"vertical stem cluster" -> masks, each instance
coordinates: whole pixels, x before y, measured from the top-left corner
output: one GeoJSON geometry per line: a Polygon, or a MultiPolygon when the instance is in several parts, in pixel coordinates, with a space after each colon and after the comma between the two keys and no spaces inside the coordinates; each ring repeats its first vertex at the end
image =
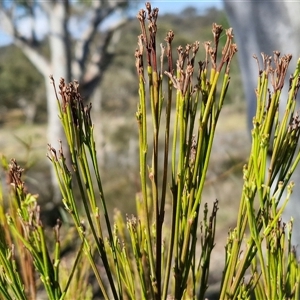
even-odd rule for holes
{"type": "Polygon", "coordinates": [[[5,295],[6,299],[29,299],[27,298],[35,299],[37,294],[37,288],[34,268],[38,271],[41,280],[43,284],[49,299],[59,299],[62,295],[62,289],[59,281],[58,270],[60,259],[59,239],[58,235],[59,229],[59,225],[57,225],[57,235],[56,242],[58,246],[54,251],[54,259],[52,262],[50,252],[46,243],[46,237],[40,217],[40,208],[37,204],[35,195],[28,194],[21,177],[24,170],[17,164],[16,160],[12,159],[10,164],[6,166],[8,173],[8,182],[11,187],[11,201],[9,204],[9,211],[5,216],[1,213],[0,242],[0,263],[2,272],[0,282],[1,295],[5,295]],[[11,289],[14,296],[10,296],[11,289]],[[3,225],[3,220],[7,223],[3,225]],[[8,281],[10,284],[6,286],[8,281]],[[22,268],[20,273],[19,268],[22,268]]]}
{"type": "MultiPolygon", "coordinates": [[[[206,209],[202,254],[201,259],[206,263],[196,264],[196,252],[197,230],[202,194],[211,151],[217,121],[229,83],[229,68],[231,60],[236,50],[236,46],[232,42],[233,36],[231,30],[226,31],[227,40],[220,61],[217,60],[218,46],[222,28],[214,23],[213,28],[214,44],[205,43],[206,60],[198,63],[199,72],[195,74],[196,62],[196,55],[199,49],[200,43],[196,42],[177,49],[178,57],[175,71],[173,64],[172,44],[174,33],[169,31],[165,40],[167,46],[161,46],[161,56],[157,54],[156,40],[158,8],[152,10],[150,4],[146,2],[146,10],[141,10],[138,15],[142,34],[138,38],[138,47],[135,54],[137,71],[139,79],[139,90],[140,100],[137,113],[140,141],[140,170],[142,190],[142,201],[146,215],[145,230],[147,238],[147,249],[151,273],[152,291],[155,299],[166,299],[169,289],[171,276],[174,281],[174,297],[179,300],[185,295],[189,297],[196,297],[196,287],[190,292],[186,291],[188,281],[192,275],[197,273],[199,268],[202,277],[201,294],[206,290],[209,259],[213,244],[217,203],[209,222],[206,209]],[[169,238],[163,239],[163,228],[166,200],[172,197],[171,223],[169,238]],[[151,109],[152,131],[153,135],[151,147],[147,138],[149,131],[147,119],[148,115],[147,110],[149,105],[151,109]],[[171,195],[168,195],[167,185],[169,170],[171,174],[171,195]],[[220,75],[223,81],[221,92],[217,93],[217,89],[220,75]],[[175,109],[174,125],[170,131],[171,114],[175,109]],[[175,107],[172,109],[173,87],[176,91],[175,107]],[[151,165],[147,167],[149,151],[153,151],[151,165]],[[163,153],[161,173],[158,169],[161,151],[163,153]],[[147,63],[147,79],[144,73],[144,56],[147,63]],[[163,72],[165,56],[167,60],[167,70],[163,72]],[[163,81],[166,80],[167,91],[163,92],[163,81]],[[165,120],[161,120],[163,108],[165,106],[165,120]],[[149,194],[147,177],[150,179],[151,189],[149,194]],[[171,155],[171,166],[169,166],[169,151],[171,155]],[[166,250],[162,249],[162,244],[167,244],[166,250]],[[160,131],[164,132],[164,137],[160,138],[160,131]],[[174,273],[172,277],[172,263],[174,263],[174,273]],[[173,138],[171,150],[169,139],[173,138]],[[146,27],[146,18],[149,22],[147,31],[146,27]],[[151,230],[155,226],[154,237],[151,230]],[[148,95],[146,86],[148,83],[148,95]],[[166,252],[166,256],[161,255],[166,252]]],[[[196,276],[194,276],[194,288],[196,285],[196,276]]]]}
{"type": "Polygon", "coordinates": [[[290,235],[291,227],[281,223],[281,216],[292,191],[293,183],[289,183],[292,174],[300,159],[300,153],[297,149],[300,130],[299,116],[295,111],[296,99],[299,88],[299,78],[300,66],[299,62],[291,81],[285,112],[283,116],[279,115],[280,97],[291,56],[287,55],[280,58],[279,52],[274,52],[274,67],[271,57],[263,54],[263,69],[260,73],[256,92],[257,96],[257,111],[253,119],[252,146],[249,162],[244,166],[244,184],[236,228],[230,234],[227,249],[226,265],[222,284],[221,299],[237,299],[243,293],[249,297],[252,289],[258,298],[271,299],[281,299],[285,297],[293,299],[298,292],[299,273],[294,251],[291,247],[290,235]],[[252,266],[252,278],[248,284],[243,284],[245,272],[252,266]],[[287,188],[286,198],[279,209],[279,203],[285,189],[287,188]],[[272,149],[270,165],[267,164],[267,154],[272,149]],[[267,248],[267,254],[263,253],[263,244],[267,248]],[[288,228],[288,240],[284,237],[288,228]],[[248,229],[251,233],[245,238],[248,229]],[[243,244],[246,238],[247,245],[243,244]]]}
{"type": "Polygon", "coordinates": [[[122,294],[122,287],[120,273],[116,275],[118,290],[115,286],[115,282],[109,267],[102,227],[100,220],[102,214],[104,218],[115,265],[119,265],[116,255],[116,246],[108,214],[98,166],[93,131],[93,127],[90,114],[91,106],[84,107],[83,102],[78,90],[78,83],[75,81],[67,85],[62,78],[59,87],[59,92],[61,96],[61,103],[52,78],[59,107],[61,120],[65,133],[71,156],[71,166],[74,176],[70,171],[66,158],[62,148],[58,151],[49,145],[49,158],[54,166],[62,194],[65,207],[72,217],[83,245],[83,250],[89,261],[105,298],[109,299],[107,292],[93,256],[95,248],[100,255],[105,268],[110,286],[115,299],[119,299],[122,294]],[[89,243],[86,234],[85,226],[80,219],[78,205],[74,193],[74,179],[79,189],[80,195],[85,212],[88,224],[95,242],[95,246],[89,243]],[[98,196],[100,200],[101,209],[97,201],[98,196]],[[95,177],[97,183],[94,183],[93,176],[95,177]]]}

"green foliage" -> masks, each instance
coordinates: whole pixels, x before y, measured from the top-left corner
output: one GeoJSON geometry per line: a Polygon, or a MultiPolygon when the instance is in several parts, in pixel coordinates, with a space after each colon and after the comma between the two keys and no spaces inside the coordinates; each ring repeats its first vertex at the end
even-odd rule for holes
{"type": "MultiPolygon", "coordinates": [[[[196,56],[200,45],[199,41],[177,50],[176,64],[173,51],[173,32],[168,30],[164,47],[157,47],[157,21],[158,11],[146,3],[146,11],[141,10],[138,15],[141,30],[135,54],[139,99],[136,115],[139,137],[140,191],[136,196],[136,215],[123,217],[118,209],[114,215],[114,225],[108,214],[107,201],[95,147],[94,128],[91,118],[91,106],[84,106],[77,81],[67,84],[62,78],[57,89],[52,78],[63,127],[70,152],[70,162],[66,160],[63,148],[55,149],[49,144],[48,156],[56,172],[67,220],[73,225],[74,232],[69,228],[75,250],[68,262],[67,273],[62,265],[64,259],[62,248],[67,235],[63,235],[60,219],[54,228],[52,243],[48,243],[46,232],[41,221],[37,197],[27,192],[21,178],[22,170],[13,159],[9,165],[3,160],[11,190],[6,202],[1,189],[0,232],[0,295],[6,299],[37,299],[38,282],[35,278],[36,273],[49,299],[89,299],[93,297],[88,283],[89,266],[105,299],[204,299],[207,289],[217,220],[218,202],[214,202],[210,213],[208,204],[202,203],[202,196],[217,124],[226,96],[232,59],[237,49],[230,29],[226,31],[226,40],[221,55],[222,26],[213,24],[213,43],[205,43],[205,57],[197,66],[196,56]],[[75,185],[79,190],[79,194],[75,194],[75,185]]],[[[249,299],[253,293],[257,299],[299,299],[299,267],[291,240],[292,222],[285,227],[281,224],[280,218],[293,188],[290,178],[300,159],[300,153],[296,147],[300,132],[299,118],[295,111],[295,101],[299,87],[300,60],[295,72],[289,93],[285,114],[282,119],[278,114],[278,107],[285,74],[290,60],[288,56],[281,57],[275,52],[275,67],[270,68],[270,61],[266,62],[258,83],[258,109],[253,122],[251,154],[243,172],[244,183],[236,227],[229,231],[225,255],[225,265],[220,290],[220,299],[249,299]],[[270,167],[266,165],[268,149],[272,146],[273,150],[270,167]],[[278,206],[284,190],[288,191],[282,205],[278,206]],[[268,91],[270,75],[272,79],[272,92],[268,91]]]]}
{"type": "Polygon", "coordinates": [[[5,47],[2,47],[0,54],[0,89],[1,101],[0,105],[2,112],[0,118],[0,122],[10,122],[10,116],[13,116],[13,111],[8,111],[11,109],[19,110],[20,113],[27,118],[27,121],[45,121],[46,117],[45,110],[46,112],[46,102],[44,80],[24,55],[20,49],[14,46],[9,46],[5,47]]]}
{"type": "Polygon", "coordinates": [[[283,117],[279,117],[279,104],[285,76],[292,56],[280,57],[279,53],[274,52],[274,67],[272,66],[268,56],[264,55],[264,67],[258,81],[257,98],[257,108],[256,115],[253,120],[252,139],[252,147],[248,163],[244,167],[244,183],[236,228],[230,232],[226,248],[226,261],[221,291],[220,299],[250,299],[252,291],[258,299],[299,299],[299,283],[300,275],[295,248],[291,247],[292,221],[286,225],[281,222],[281,215],[292,192],[294,183],[289,181],[300,159],[300,153],[297,147],[299,140],[300,127],[299,117],[295,109],[296,105],[296,99],[300,84],[299,78],[300,64],[299,59],[290,87],[285,113],[283,117]],[[252,275],[248,283],[244,282],[245,271],[251,269],[252,275]],[[267,158],[269,149],[273,149],[270,166],[267,166],[267,158]],[[279,207],[280,200],[284,194],[284,190],[288,191],[286,197],[279,207]],[[247,229],[251,233],[246,235],[247,229]],[[267,88],[272,87],[272,92],[267,88]],[[274,139],[271,138],[274,133],[274,139]]]}
{"type": "Polygon", "coordinates": [[[37,101],[37,98],[41,98],[39,100],[41,103],[45,99],[44,92],[44,81],[40,74],[35,70],[30,62],[26,58],[20,49],[14,46],[8,46],[1,49],[0,64],[0,79],[1,83],[0,87],[1,105],[5,106],[8,108],[16,108],[19,98],[25,98],[31,101],[37,101]]]}

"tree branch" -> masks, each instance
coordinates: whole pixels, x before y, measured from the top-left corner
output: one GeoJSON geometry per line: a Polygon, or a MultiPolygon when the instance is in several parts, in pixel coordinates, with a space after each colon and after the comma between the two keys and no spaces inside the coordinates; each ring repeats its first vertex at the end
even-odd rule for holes
{"type": "Polygon", "coordinates": [[[50,64],[48,60],[37,51],[34,47],[30,46],[26,41],[19,38],[15,38],[14,42],[16,46],[18,46],[23,52],[26,56],[36,68],[43,76],[48,77],[51,72],[50,64]]]}
{"type": "MultiPolygon", "coordinates": [[[[81,79],[83,75],[86,71],[86,64],[87,58],[90,53],[90,46],[95,37],[99,25],[107,18],[113,13],[115,12],[116,8],[123,6],[125,4],[117,1],[92,1],[93,7],[93,14],[90,20],[90,24],[86,31],[83,34],[81,38],[77,43],[75,51],[75,62],[73,66],[73,74],[76,78],[81,79]]],[[[121,23],[124,24],[124,22],[121,23]]]]}
{"type": "Polygon", "coordinates": [[[119,40],[120,36],[116,36],[117,33],[127,21],[129,19],[124,19],[113,25],[107,30],[100,46],[101,49],[97,51],[94,51],[94,54],[91,59],[89,63],[86,67],[86,70],[82,76],[82,86],[84,97],[89,98],[93,92],[95,88],[101,80],[102,76],[109,64],[110,59],[114,55],[114,51],[112,50],[119,40]]]}
{"type": "Polygon", "coordinates": [[[35,49],[30,40],[29,40],[24,37],[23,38],[14,23],[12,18],[12,14],[10,14],[6,11],[2,9],[2,15],[1,22],[3,26],[2,25],[3,30],[13,37],[13,41],[15,45],[19,47],[31,62],[43,76],[48,76],[50,72],[50,69],[49,62],[35,49]]]}
{"type": "Polygon", "coordinates": [[[42,10],[48,15],[51,13],[52,8],[53,0],[52,1],[50,0],[46,1],[39,1],[38,3],[42,10]]]}

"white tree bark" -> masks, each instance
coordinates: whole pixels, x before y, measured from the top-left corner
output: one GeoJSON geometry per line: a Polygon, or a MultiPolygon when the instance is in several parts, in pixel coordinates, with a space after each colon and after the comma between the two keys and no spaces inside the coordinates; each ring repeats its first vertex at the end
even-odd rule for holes
{"type": "MultiPolygon", "coordinates": [[[[286,104],[285,97],[287,98],[289,86],[289,76],[293,74],[298,59],[300,55],[300,20],[299,16],[300,8],[300,2],[284,0],[282,1],[269,1],[265,0],[259,1],[240,1],[224,0],[225,8],[227,14],[229,18],[230,24],[233,28],[238,47],[239,66],[240,66],[248,108],[248,118],[249,130],[252,129],[252,120],[255,114],[256,108],[256,98],[255,91],[257,83],[258,73],[258,68],[255,60],[250,58],[255,54],[261,60],[260,54],[263,52],[273,57],[273,51],[280,51],[282,55],[287,54],[292,54],[293,56],[282,93],[282,100],[280,103],[280,114],[283,115],[286,104]]],[[[292,196],[283,214],[283,218],[285,222],[289,221],[292,216],[294,219],[294,227],[292,240],[295,245],[300,244],[300,213],[300,167],[298,166],[292,178],[295,184],[292,196]]],[[[298,109],[300,103],[298,98],[298,109]]]]}

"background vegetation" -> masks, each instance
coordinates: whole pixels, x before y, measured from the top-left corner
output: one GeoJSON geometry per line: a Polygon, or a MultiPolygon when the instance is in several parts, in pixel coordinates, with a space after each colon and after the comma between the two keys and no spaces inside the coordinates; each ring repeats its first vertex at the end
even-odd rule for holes
{"type": "MultiPolygon", "coordinates": [[[[97,111],[97,116],[94,120],[106,120],[100,124],[103,136],[99,135],[99,145],[103,151],[102,161],[105,161],[113,178],[118,168],[122,166],[131,179],[131,187],[126,187],[122,181],[116,184],[123,192],[121,196],[127,198],[135,184],[136,178],[129,176],[132,172],[128,167],[135,168],[136,164],[137,145],[133,143],[132,138],[136,133],[136,125],[131,117],[135,114],[137,99],[136,71],[134,65],[134,50],[139,29],[134,18],[124,25],[119,41],[115,46],[116,48],[98,89],[92,99],[86,99],[87,102],[91,101],[96,111],[97,103],[101,102],[101,112],[97,111]],[[111,122],[108,121],[113,119],[113,127],[111,122]]],[[[0,102],[1,108],[0,121],[3,138],[1,144],[1,152],[21,160],[27,156],[26,150],[19,152],[14,145],[25,146],[30,149],[35,165],[39,165],[40,159],[44,160],[45,146],[44,134],[47,120],[45,90],[43,79],[17,47],[12,45],[0,48],[0,102]],[[7,131],[14,134],[6,137],[5,131],[7,131]]],[[[193,7],[186,9],[177,15],[167,14],[160,17],[158,43],[162,42],[167,31],[172,28],[175,33],[174,46],[184,45],[197,39],[202,43],[207,40],[211,40],[211,24],[215,22],[228,29],[228,24],[224,12],[214,8],[208,9],[204,15],[199,15],[193,7]]],[[[237,60],[234,60],[231,72],[231,92],[225,105],[236,104],[237,112],[244,106],[242,94],[242,88],[238,73],[237,60]]],[[[47,54],[47,40],[43,40],[42,50],[47,54]]],[[[119,194],[118,190],[112,186],[112,190],[119,194]]],[[[225,36],[220,42],[225,42],[225,36]]]]}
{"type": "MultiPolygon", "coordinates": [[[[121,111],[129,114],[136,109],[136,96],[137,88],[135,84],[135,79],[136,71],[134,65],[134,55],[132,54],[135,48],[136,38],[139,33],[135,18],[125,24],[119,41],[115,46],[115,54],[111,56],[111,61],[104,76],[104,80],[99,87],[101,89],[103,108],[105,113],[117,111],[121,111]],[[120,88],[117,90],[113,89],[111,85],[112,81],[120,88]]],[[[45,110],[46,106],[45,97],[42,96],[45,93],[43,80],[38,72],[15,45],[10,45],[0,48],[0,77],[1,83],[0,87],[1,103],[2,107],[16,109],[20,108],[20,99],[24,98],[29,103],[40,103],[40,108],[45,110]]],[[[204,15],[198,15],[195,8],[187,8],[178,15],[168,14],[161,16],[161,22],[159,27],[158,40],[163,41],[165,33],[172,28],[176,34],[174,42],[174,46],[184,45],[192,41],[196,38],[202,43],[207,40],[211,40],[211,24],[215,22],[222,25],[225,29],[229,26],[224,12],[214,8],[208,9],[204,15]],[[195,27],[190,25],[195,23],[195,27]]],[[[232,84],[236,87],[233,101],[237,102],[241,99],[242,92],[237,74],[237,63],[235,62],[232,72],[232,84]]],[[[46,122],[46,115],[36,115],[36,121],[42,122],[46,122]]],[[[47,40],[42,41],[41,51],[47,53],[47,40]]],[[[1,123],[8,121],[5,117],[5,114],[1,114],[1,123]]],[[[19,119],[20,122],[25,119],[19,119]]]]}

